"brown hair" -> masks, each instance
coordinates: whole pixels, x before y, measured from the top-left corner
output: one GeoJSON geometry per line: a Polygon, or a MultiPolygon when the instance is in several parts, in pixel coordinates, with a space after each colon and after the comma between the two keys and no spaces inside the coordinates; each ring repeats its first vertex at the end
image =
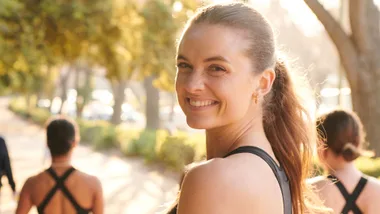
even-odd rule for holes
{"type": "Polygon", "coordinates": [[[253,8],[242,3],[231,3],[229,4],[218,4],[209,6],[201,9],[189,22],[184,32],[184,35],[188,28],[197,24],[206,24],[219,25],[240,30],[244,33],[246,41],[250,42],[245,51],[247,56],[251,58],[255,73],[260,73],[267,69],[275,69],[276,77],[271,92],[264,97],[264,102],[263,106],[264,112],[263,122],[265,133],[271,145],[276,157],[285,171],[289,179],[292,198],[293,214],[300,214],[305,212],[306,208],[310,208],[309,213],[312,213],[312,208],[318,208],[318,206],[311,206],[310,201],[315,200],[305,181],[311,168],[309,164],[312,154],[312,146],[314,129],[308,113],[302,105],[298,97],[295,92],[286,64],[276,56],[275,41],[272,28],[268,21],[257,11],[253,8]]]}
{"type": "Polygon", "coordinates": [[[346,161],[352,161],[359,157],[361,154],[360,150],[365,140],[365,134],[362,123],[357,115],[353,112],[342,110],[335,110],[318,118],[317,123],[317,130],[320,136],[320,140],[325,148],[330,148],[334,153],[338,155],[342,155],[346,161]]]}

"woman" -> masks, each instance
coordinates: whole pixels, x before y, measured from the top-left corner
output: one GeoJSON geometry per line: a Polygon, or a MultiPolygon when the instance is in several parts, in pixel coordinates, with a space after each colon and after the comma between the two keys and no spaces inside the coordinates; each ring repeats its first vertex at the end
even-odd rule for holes
{"type": "Polygon", "coordinates": [[[28,179],[24,185],[21,192],[16,214],[24,214],[28,213],[32,206],[37,206],[38,213],[53,213],[58,214],[71,213],[84,214],[88,213],[103,214],[103,203],[102,188],[99,180],[95,177],[82,172],[72,167],[71,162],[71,158],[73,150],[79,141],[79,135],[77,127],[75,123],[63,118],[52,119],[47,126],[47,144],[52,157],[52,163],[50,168],[28,179]]]}
{"type": "Polygon", "coordinates": [[[176,90],[179,103],[186,116],[188,125],[193,128],[206,130],[207,161],[191,169],[185,178],[181,188],[178,209],[178,214],[204,214],[245,213],[266,214],[271,213],[300,214],[306,212],[313,213],[311,195],[306,196],[307,189],[305,179],[308,173],[313,129],[312,123],[307,121],[308,113],[303,107],[297,97],[285,62],[279,59],[276,53],[273,31],[267,20],[253,8],[242,3],[212,5],[201,9],[189,22],[183,33],[178,45],[177,62],[176,90]]]}
{"type": "Polygon", "coordinates": [[[325,205],[332,208],[336,214],[346,214],[350,213],[355,214],[375,214],[379,213],[380,207],[379,201],[380,195],[380,182],[374,178],[362,174],[355,166],[353,161],[360,156],[369,153],[362,150],[362,146],[364,142],[365,136],[361,122],[355,113],[342,110],[337,110],[320,117],[317,124],[317,129],[321,136],[321,145],[319,151],[319,157],[326,171],[329,175],[327,177],[322,176],[311,179],[311,182],[315,187],[321,198],[325,201],[325,205]]]}
{"type": "Polygon", "coordinates": [[[1,193],[2,184],[1,180],[3,175],[6,175],[8,179],[8,183],[10,184],[14,197],[16,194],[16,186],[13,177],[12,169],[7,147],[4,138],[0,137],[0,191],[1,193]]]}

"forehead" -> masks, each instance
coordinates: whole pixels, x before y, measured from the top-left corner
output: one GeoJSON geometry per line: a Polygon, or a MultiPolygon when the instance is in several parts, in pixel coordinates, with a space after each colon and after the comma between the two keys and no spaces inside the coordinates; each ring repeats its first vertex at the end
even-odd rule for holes
{"type": "Polygon", "coordinates": [[[243,56],[245,52],[248,48],[248,42],[245,38],[243,30],[233,28],[219,25],[203,24],[197,24],[190,27],[187,31],[182,39],[178,50],[178,54],[185,55],[190,58],[206,58],[212,56],[221,55],[228,59],[234,60],[234,58],[243,56]]]}

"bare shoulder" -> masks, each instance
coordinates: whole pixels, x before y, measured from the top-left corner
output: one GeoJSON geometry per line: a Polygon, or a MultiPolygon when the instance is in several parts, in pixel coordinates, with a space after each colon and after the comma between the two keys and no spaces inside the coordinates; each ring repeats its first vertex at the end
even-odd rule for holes
{"type": "Polygon", "coordinates": [[[182,188],[179,205],[179,214],[194,213],[250,213],[254,207],[256,213],[269,213],[264,208],[268,206],[273,194],[280,191],[276,178],[270,168],[261,158],[249,154],[247,155],[238,155],[223,159],[217,158],[199,165],[191,169],[186,176],[182,188]]]}
{"type": "Polygon", "coordinates": [[[35,175],[30,177],[25,181],[24,186],[23,188],[28,189],[29,189],[35,186],[36,182],[40,180],[39,179],[41,173],[37,175],[35,175]]]}
{"type": "Polygon", "coordinates": [[[366,185],[363,194],[364,192],[364,197],[363,199],[367,204],[366,208],[365,213],[372,214],[379,213],[380,205],[378,202],[378,200],[380,197],[380,181],[373,177],[367,177],[368,181],[366,185]]]}
{"type": "Polygon", "coordinates": [[[379,198],[380,196],[380,181],[377,179],[373,177],[367,177],[368,181],[367,184],[368,188],[365,188],[369,191],[369,195],[371,195],[371,197],[379,196],[376,198],[379,198]]]}
{"type": "Polygon", "coordinates": [[[320,190],[324,188],[329,185],[334,184],[329,179],[324,176],[318,176],[311,178],[307,179],[307,184],[308,184],[317,189],[320,190]]]}
{"type": "Polygon", "coordinates": [[[88,174],[79,170],[77,170],[77,172],[82,179],[92,188],[90,189],[97,190],[101,190],[102,188],[101,182],[98,177],[97,177],[93,175],[88,174]]]}

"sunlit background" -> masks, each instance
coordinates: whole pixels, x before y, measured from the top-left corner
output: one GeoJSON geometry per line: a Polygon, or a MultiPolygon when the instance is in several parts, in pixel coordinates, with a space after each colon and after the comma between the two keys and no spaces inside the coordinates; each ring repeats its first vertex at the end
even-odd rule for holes
{"type": "MultiPolygon", "coordinates": [[[[4,135],[8,141],[18,191],[27,178],[48,166],[49,160],[46,150],[43,125],[51,115],[64,114],[76,119],[81,130],[81,146],[75,151],[73,164],[82,170],[100,177],[104,188],[107,213],[134,213],[147,214],[162,210],[174,199],[178,188],[178,180],[185,164],[205,159],[205,137],[203,131],[189,128],[184,115],[178,104],[174,90],[175,62],[175,45],[184,23],[198,7],[213,3],[234,2],[223,0],[204,1],[196,0],[104,0],[42,1],[0,0],[0,135],[4,135]]],[[[306,87],[299,91],[313,117],[336,108],[352,109],[351,90],[339,57],[337,49],[317,17],[302,0],[251,0],[246,2],[258,10],[272,23],[280,52],[287,57],[292,66],[291,72],[308,82],[306,87]]],[[[347,0],[319,0],[346,32],[350,32],[347,0]]],[[[14,213],[15,204],[8,189],[3,187],[0,203],[0,213],[14,213]]],[[[376,5],[380,6],[380,0],[374,0],[376,5]]]]}

